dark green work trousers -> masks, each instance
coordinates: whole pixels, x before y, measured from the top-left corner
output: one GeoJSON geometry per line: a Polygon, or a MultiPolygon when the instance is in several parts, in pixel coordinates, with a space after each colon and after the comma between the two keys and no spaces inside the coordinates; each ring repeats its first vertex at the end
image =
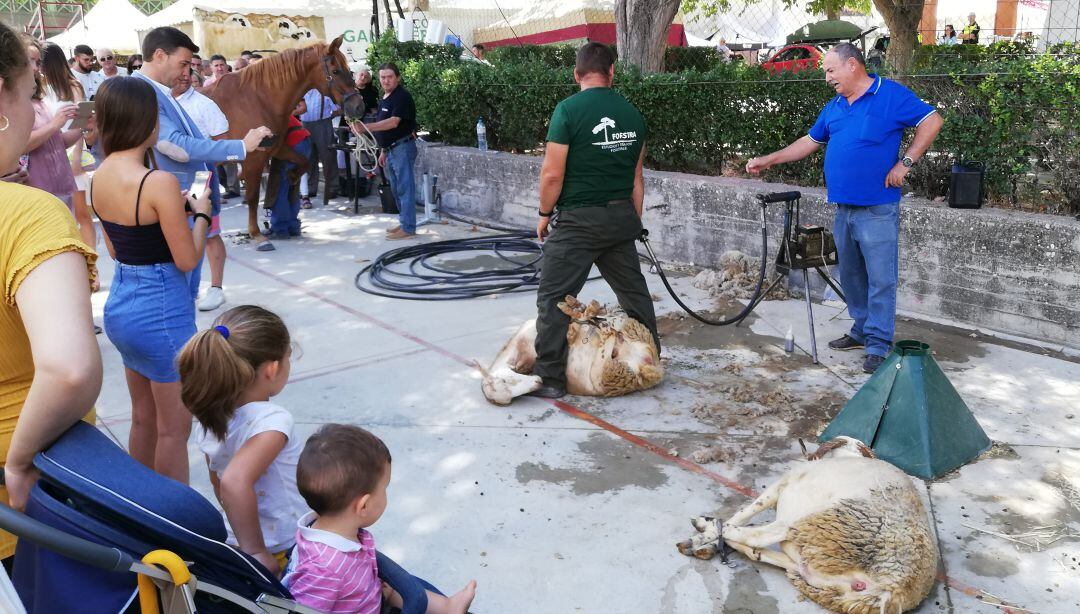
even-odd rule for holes
{"type": "Polygon", "coordinates": [[[635,242],[642,230],[641,221],[629,200],[615,204],[586,207],[559,212],[555,228],[543,244],[543,258],[537,300],[537,335],[535,343],[537,358],[533,373],[543,378],[545,384],[565,389],[568,348],[567,336],[570,319],[556,305],[568,295],[578,297],[594,264],[614,291],[621,307],[627,314],[648,327],[660,348],[653,303],[645,279],[641,272],[635,242]]]}

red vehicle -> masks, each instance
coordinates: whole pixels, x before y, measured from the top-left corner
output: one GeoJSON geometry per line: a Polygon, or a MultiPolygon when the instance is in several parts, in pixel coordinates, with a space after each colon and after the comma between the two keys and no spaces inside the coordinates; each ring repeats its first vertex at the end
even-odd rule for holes
{"type": "Polygon", "coordinates": [[[774,74],[786,71],[794,74],[804,70],[810,70],[818,68],[824,55],[824,51],[819,47],[812,44],[803,43],[787,45],[776,52],[769,60],[762,64],[763,68],[774,74]]]}

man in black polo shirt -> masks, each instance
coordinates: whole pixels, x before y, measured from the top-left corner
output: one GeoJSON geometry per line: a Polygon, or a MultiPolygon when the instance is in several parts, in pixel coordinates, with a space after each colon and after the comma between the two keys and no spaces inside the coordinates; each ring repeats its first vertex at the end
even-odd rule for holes
{"type": "Polygon", "coordinates": [[[395,63],[386,63],[379,67],[379,76],[384,95],[379,104],[375,122],[366,125],[373,134],[382,150],[379,159],[379,165],[384,167],[400,211],[399,216],[400,225],[387,231],[387,240],[397,240],[413,238],[416,232],[416,204],[415,183],[413,167],[417,154],[414,135],[416,111],[413,99],[407,90],[400,86],[400,73],[395,63]]]}
{"type": "Polygon", "coordinates": [[[653,305],[634,244],[642,230],[641,217],[644,189],[642,170],[647,132],[643,115],[612,88],[614,56],[609,46],[589,42],[578,50],[574,75],[582,91],[558,103],[550,123],[540,181],[540,201],[537,237],[543,244],[543,262],[537,300],[536,361],[533,372],[543,379],[543,387],[531,395],[557,399],[565,394],[569,318],[556,305],[568,295],[577,295],[583,287],[594,263],[614,291],[623,310],[650,329],[660,350],[653,305]],[[553,231],[547,237],[549,222],[557,211],[558,215],[553,231]]]}

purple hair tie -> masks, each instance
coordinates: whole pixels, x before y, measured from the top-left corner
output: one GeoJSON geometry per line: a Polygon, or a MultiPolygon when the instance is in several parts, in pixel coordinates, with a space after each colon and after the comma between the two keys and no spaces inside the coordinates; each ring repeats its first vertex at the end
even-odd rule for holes
{"type": "Polygon", "coordinates": [[[214,330],[220,333],[223,337],[226,341],[230,336],[230,331],[226,326],[222,325],[214,326],[214,330]]]}

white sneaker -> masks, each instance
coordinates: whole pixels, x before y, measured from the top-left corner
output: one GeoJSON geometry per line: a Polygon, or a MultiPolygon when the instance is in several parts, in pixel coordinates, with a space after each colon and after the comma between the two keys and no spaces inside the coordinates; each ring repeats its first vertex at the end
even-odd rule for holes
{"type": "Polygon", "coordinates": [[[225,296],[222,288],[211,286],[202,298],[197,302],[197,306],[200,311],[212,311],[217,309],[225,303],[225,296]]]}

